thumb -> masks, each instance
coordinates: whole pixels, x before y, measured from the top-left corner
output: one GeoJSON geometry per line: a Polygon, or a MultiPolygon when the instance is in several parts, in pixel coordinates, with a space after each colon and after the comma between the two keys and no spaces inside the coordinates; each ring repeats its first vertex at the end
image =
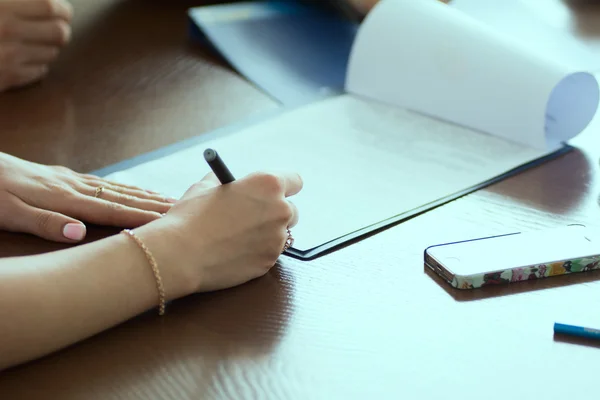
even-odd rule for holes
{"type": "Polygon", "coordinates": [[[86,234],[86,226],[79,221],[59,213],[24,205],[26,208],[19,219],[20,223],[17,224],[17,228],[23,232],[29,233],[51,241],[67,243],[73,243],[78,242],[84,239],[86,234]]]}
{"type": "Polygon", "coordinates": [[[209,172],[203,177],[199,183],[201,183],[207,186],[208,187],[212,187],[220,185],[220,181],[219,180],[214,173],[215,172],[209,172]]]}
{"type": "Polygon", "coordinates": [[[183,197],[188,197],[188,196],[197,194],[199,192],[219,186],[220,184],[219,180],[213,172],[209,172],[199,181],[190,187],[186,192],[183,197]]]}

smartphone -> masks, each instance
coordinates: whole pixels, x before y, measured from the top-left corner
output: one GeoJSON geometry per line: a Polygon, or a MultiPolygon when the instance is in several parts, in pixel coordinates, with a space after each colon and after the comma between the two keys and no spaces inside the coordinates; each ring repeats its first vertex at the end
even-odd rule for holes
{"type": "Polygon", "coordinates": [[[460,289],[474,289],[486,286],[509,283],[600,269],[600,230],[587,228],[583,225],[570,225],[566,227],[526,232],[520,232],[436,245],[428,247],[424,252],[425,266],[434,271],[453,287],[460,289]]]}

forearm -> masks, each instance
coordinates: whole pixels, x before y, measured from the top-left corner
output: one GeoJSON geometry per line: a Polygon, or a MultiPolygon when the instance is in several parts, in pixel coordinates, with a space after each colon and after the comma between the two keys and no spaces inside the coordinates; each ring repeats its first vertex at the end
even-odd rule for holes
{"type": "Polygon", "coordinates": [[[43,255],[0,260],[0,296],[2,303],[0,310],[0,371],[4,368],[36,358],[57,350],[118,324],[157,305],[158,298],[155,280],[144,254],[130,238],[121,234],[114,237],[71,249],[43,255]]]}

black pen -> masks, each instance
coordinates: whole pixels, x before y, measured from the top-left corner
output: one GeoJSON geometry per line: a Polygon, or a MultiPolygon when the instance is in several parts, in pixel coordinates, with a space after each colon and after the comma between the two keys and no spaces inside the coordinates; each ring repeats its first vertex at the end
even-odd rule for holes
{"type": "Polygon", "coordinates": [[[216,151],[209,148],[204,151],[204,157],[206,161],[214,173],[221,183],[222,184],[232,183],[235,179],[229,170],[216,151]]]}

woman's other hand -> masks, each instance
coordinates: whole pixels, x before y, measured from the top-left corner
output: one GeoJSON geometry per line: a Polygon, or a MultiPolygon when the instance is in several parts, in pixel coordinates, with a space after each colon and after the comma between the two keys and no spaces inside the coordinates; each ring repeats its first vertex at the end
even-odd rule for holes
{"type": "Polygon", "coordinates": [[[46,166],[30,162],[0,153],[0,230],[29,233],[52,241],[72,243],[82,240],[87,232],[83,222],[120,227],[138,227],[159,218],[172,207],[172,202],[157,194],[137,188],[110,182],[94,176],[80,174],[64,167],[46,166]],[[97,189],[104,187],[96,198],[97,189]]]}
{"type": "Polygon", "coordinates": [[[71,34],[70,23],[72,16],[72,6],[65,0],[0,0],[0,92],[32,83],[40,79],[47,74],[49,65],[58,55],[61,48],[68,43],[71,34]]]}

